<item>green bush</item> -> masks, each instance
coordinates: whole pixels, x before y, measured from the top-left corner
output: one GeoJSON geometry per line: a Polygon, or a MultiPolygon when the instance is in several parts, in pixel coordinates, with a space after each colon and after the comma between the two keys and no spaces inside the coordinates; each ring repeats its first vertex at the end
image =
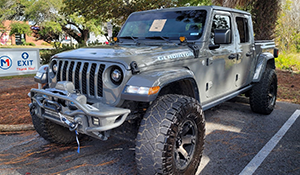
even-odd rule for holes
{"type": "Polygon", "coordinates": [[[298,72],[300,71],[300,54],[293,54],[281,53],[278,58],[275,59],[276,66],[278,69],[285,70],[293,71],[298,72]]]}
{"type": "Polygon", "coordinates": [[[32,42],[28,42],[30,43],[26,43],[26,45],[31,46],[35,46],[37,45],[32,42]]]}
{"type": "Polygon", "coordinates": [[[46,49],[40,50],[41,65],[42,64],[48,64],[50,61],[52,56],[58,53],[79,48],[80,47],[81,47],[80,45],[76,45],[72,44],[73,45],[66,44],[62,44],[59,42],[54,42],[50,44],[55,48],[51,49],[46,49]]]}
{"type": "Polygon", "coordinates": [[[90,42],[88,44],[89,47],[97,46],[102,45],[104,44],[102,43],[97,39],[96,41],[90,42]]]}
{"type": "Polygon", "coordinates": [[[25,42],[25,41],[21,44],[24,46],[35,46],[37,45],[32,42],[25,42]]]}
{"type": "MultiPolygon", "coordinates": [[[[52,56],[58,53],[62,52],[79,48],[83,47],[87,47],[85,45],[75,44],[62,44],[59,42],[52,42],[51,44],[53,47],[53,49],[46,49],[40,50],[41,65],[42,64],[48,64],[50,61],[52,56]]],[[[101,42],[97,41],[91,43],[90,44],[89,42],[88,47],[94,47],[101,46],[105,47],[107,46],[103,46],[101,42]]]]}
{"type": "Polygon", "coordinates": [[[296,51],[298,53],[300,53],[300,33],[296,33],[298,34],[295,34],[294,39],[296,51]]]}
{"type": "Polygon", "coordinates": [[[42,43],[41,44],[41,45],[48,46],[51,44],[44,42],[42,43]]]}

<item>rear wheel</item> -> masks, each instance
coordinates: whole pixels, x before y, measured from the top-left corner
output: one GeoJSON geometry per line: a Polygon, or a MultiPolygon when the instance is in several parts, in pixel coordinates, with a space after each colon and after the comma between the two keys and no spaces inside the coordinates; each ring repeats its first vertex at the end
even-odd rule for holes
{"type": "Polygon", "coordinates": [[[137,167],[140,174],[195,174],[199,165],[202,155],[204,144],[205,124],[202,109],[198,102],[194,99],[190,97],[177,95],[166,95],[161,97],[153,103],[147,111],[141,123],[138,134],[136,144],[136,157],[137,167]]]}
{"type": "Polygon", "coordinates": [[[250,92],[250,105],[253,112],[264,114],[270,114],[273,110],[275,106],[276,102],[277,94],[277,76],[275,70],[271,68],[267,67],[265,72],[260,82],[254,85],[254,86],[250,92]]]}

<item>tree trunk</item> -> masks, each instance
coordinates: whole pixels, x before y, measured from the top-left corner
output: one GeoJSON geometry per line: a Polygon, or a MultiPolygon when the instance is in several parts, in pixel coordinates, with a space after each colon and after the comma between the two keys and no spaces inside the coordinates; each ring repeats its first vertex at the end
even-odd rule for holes
{"type": "Polygon", "coordinates": [[[212,0],[213,4],[219,5],[227,7],[234,8],[238,6],[243,7],[243,9],[251,9],[250,12],[252,14],[253,24],[254,31],[256,40],[264,40],[262,39],[269,40],[274,39],[275,35],[274,36],[274,31],[276,26],[276,22],[278,18],[279,13],[281,9],[280,6],[280,0],[249,0],[251,1],[243,0],[212,0]]]}
{"type": "Polygon", "coordinates": [[[275,35],[274,36],[274,32],[276,25],[276,21],[277,21],[280,10],[280,0],[268,0],[264,1],[260,0],[255,0],[251,12],[253,20],[254,31],[256,40],[269,40],[274,39],[275,35]]]}
{"type": "Polygon", "coordinates": [[[81,34],[83,39],[83,43],[80,44],[84,44],[86,46],[87,45],[87,41],[89,38],[89,30],[88,29],[84,29],[84,31],[83,29],[81,34]]]}
{"type": "Polygon", "coordinates": [[[86,43],[89,38],[89,30],[87,29],[82,29],[84,30],[79,29],[81,33],[78,36],[78,32],[77,34],[73,29],[68,28],[64,26],[62,26],[63,31],[67,33],[67,34],[75,39],[79,44],[86,45],[86,43]]]}

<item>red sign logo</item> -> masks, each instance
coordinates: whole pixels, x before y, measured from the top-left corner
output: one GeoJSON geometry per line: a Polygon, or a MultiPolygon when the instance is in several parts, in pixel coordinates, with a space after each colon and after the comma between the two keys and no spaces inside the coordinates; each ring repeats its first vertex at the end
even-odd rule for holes
{"type": "Polygon", "coordinates": [[[0,68],[4,70],[5,70],[9,69],[12,65],[12,61],[10,57],[6,56],[1,56],[0,59],[0,68]]]}

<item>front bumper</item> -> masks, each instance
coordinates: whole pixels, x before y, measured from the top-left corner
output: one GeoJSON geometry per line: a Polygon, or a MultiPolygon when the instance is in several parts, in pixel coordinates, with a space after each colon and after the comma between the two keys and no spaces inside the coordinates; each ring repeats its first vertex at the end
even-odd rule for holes
{"type": "Polygon", "coordinates": [[[89,135],[98,135],[97,132],[107,131],[117,127],[123,123],[130,112],[130,110],[111,106],[102,103],[98,103],[91,105],[76,100],[76,95],[70,93],[66,91],[59,90],[54,88],[47,89],[31,89],[30,93],[31,101],[30,107],[32,112],[39,117],[48,119],[63,126],[68,127],[59,117],[58,112],[59,112],[63,115],[69,120],[78,124],[78,132],[89,135]]]}

